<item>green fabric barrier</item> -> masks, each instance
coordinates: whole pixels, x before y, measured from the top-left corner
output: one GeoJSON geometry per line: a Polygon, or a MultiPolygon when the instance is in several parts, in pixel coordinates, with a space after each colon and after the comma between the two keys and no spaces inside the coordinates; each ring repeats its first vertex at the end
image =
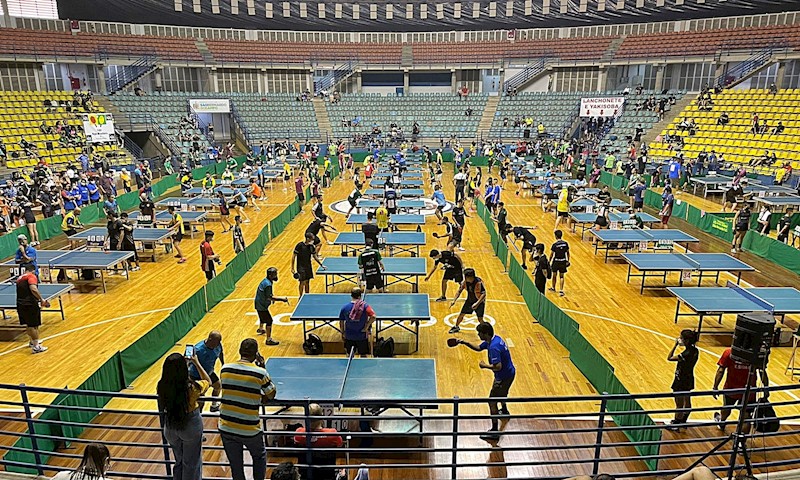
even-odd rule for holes
{"type": "MultiPolygon", "coordinates": [[[[118,392],[124,389],[120,354],[118,352],[99,368],[84,382],[79,386],[77,390],[118,392]]],[[[65,400],[61,405],[96,408],[103,408],[113,397],[106,397],[71,394],[66,396],[65,400]]],[[[58,409],[60,421],[74,423],[89,423],[97,416],[99,412],[79,410],[66,410],[58,409]]],[[[82,426],[63,425],[62,429],[65,437],[78,438],[86,430],[82,426]]]]}
{"type": "Polygon", "coordinates": [[[522,287],[523,279],[526,275],[524,270],[523,270],[518,262],[512,254],[509,258],[508,267],[508,273],[509,277],[514,285],[524,294],[522,287]]]}
{"type": "Polygon", "coordinates": [[[85,224],[96,222],[101,218],[100,209],[100,204],[90,204],[92,205],[85,206],[81,208],[81,212],[79,217],[81,222],[85,224]]]}
{"type": "Polygon", "coordinates": [[[476,203],[476,212],[478,217],[482,219],[485,219],[486,213],[486,208],[484,204],[481,200],[478,200],[474,203],[476,203]]]}
{"type": "MultiPolygon", "coordinates": [[[[116,200],[119,207],[122,211],[125,211],[133,209],[138,208],[139,204],[139,196],[138,191],[132,191],[123,194],[119,196],[116,200]]],[[[155,193],[156,185],[158,185],[162,182],[157,182],[153,187],[155,193]]],[[[155,199],[159,196],[154,194],[155,199]]]]}
{"type": "Polygon", "coordinates": [[[160,180],[152,185],[152,193],[153,197],[160,197],[170,189],[178,185],[177,174],[164,177],[160,180]]]}
{"type": "Polygon", "coordinates": [[[171,312],[171,316],[175,317],[175,324],[181,333],[180,338],[187,333],[203,318],[207,311],[204,287],[201,287],[192,295],[171,312]]]}
{"type": "Polygon", "coordinates": [[[678,218],[684,220],[687,218],[687,214],[689,203],[681,200],[676,199],[673,203],[672,218],[678,218]]]}
{"type": "Polygon", "coordinates": [[[28,232],[26,227],[18,227],[8,234],[0,236],[0,253],[3,258],[14,255],[19,246],[17,239],[18,235],[23,234],[27,236],[28,232]]]}
{"type": "MultiPolygon", "coordinates": [[[[51,217],[40,220],[37,220],[36,224],[38,235],[41,240],[45,240],[53,238],[62,233],[60,226],[62,221],[61,215],[56,217],[51,217]]],[[[0,252],[0,257],[5,257],[4,252],[0,252]]]]}
{"type": "Polygon", "coordinates": [[[508,247],[505,242],[498,238],[496,243],[494,252],[503,265],[505,270],[508,262],[508,247]]]}
{"type": "Polygon", "coordinates": [[[745,250],[771,261],[797,274],[800,274],[800,250],[770,237],[764,236],[750,229],[743,239],[742,246],[745,250]]]}
{"type": "MultiPolygon", "coordinates": [[[[607,405],[607,410],[612,413],[612,417],[617,425],[626,427],[637,426],[654,426],[655,423],[636,400],[628,399],[624,400],[608,400],[607,405]],[[639,410],[640,414],[614,414],[614,412],[631,412],[639,410]]],[[[638,453],[643,456],[659,455],[661,433],[661,429],[648,428],[627,430],[623,433],[633,444],[638,453]],[[649,445],[641,445],[637,442],[657,442],[649,445]]],[[[624,386],[612,373],[608,378],[606,392],[610,394],[630,394],[624,386]]],[[[650,470],[657,470],[658,459],[649,459],[644,461],[650,470]]]]}
{"type": "Polygon", "coordinates": [[[701,219],[702,215],[702,211],[693,205],[689,205],[687,208],[687,212],[686,217],[687,222],[693,225],[698,225],[701,219]]]}
{"type": "Polygon", "coordinates": [[[661,196],[657,192],[650,190],[646,190],[643,200],[645,205],[660,211],[663,206],[663,200],[661,196]]]}
{"type": "Polygon", "coordinates": [[[247,256],[245,252],[241,252],[235,256],[232,261],[227,264],[225,270],[231,269],[234,283],[237,283],[249,270],[252,265],[253,264],[249,264],[247,256]]]}
{"type": "Polygon", "coordinates": [[[206,284],[206,298],[209,311],[222,301],[222,300],[233,292],[235,288],[234,272],[226,268],[210,281],[206,284]]]}
{"type": "Polygon", "coordinates": [[[730,242],[733,238],[733,229],[732,222],[727,221],[725,218],[712,214],[707,213],[700,218],[699,222],[696,226],[705,232],[723,239],[730,242]]]}
{"type": "Polygon", "coordinates": [[[164,355],[184,335],[179,335],[179,319],[170,313],[167,318],[150,330],[144,335],[120,353],[123,374],[126,385],[130,385],[134,380],[164,355]]]}
{"type": "MultiPolygon", "coordinates": [[[[12,445],[17,448],[30,450],[31,452],[19,451],[8,451],[4,456],[4,460],[35,465],[35,458],[32,450],[33,448],[30,439],[26,437],[21,437],[12,445]]],[[[34,426],[34,432],[39,435],[48,436],[63,436],[63,432],[59,425],[35,423],[34,426]]],[[[52,440],[41,438],[37,438],[38,449],[43,452],[52,452],[56,450],[57,446],[56,442],[52,440]]],[[[57,409],[47,408],[37,418],[42,420],[53,421],[59,421],[59,415],[57,409]]],[[[12,466],[4,466],[7,472],[35,475],[38,473],[35,468],[31,468],[12,466]]],[[[59,405],[63,403],[67,395],[59,395],[53,402],[54,405],[59,405]]],[[[40,459],[45,465],[49,460],[50,456],[41,452],[40,459]]]]}

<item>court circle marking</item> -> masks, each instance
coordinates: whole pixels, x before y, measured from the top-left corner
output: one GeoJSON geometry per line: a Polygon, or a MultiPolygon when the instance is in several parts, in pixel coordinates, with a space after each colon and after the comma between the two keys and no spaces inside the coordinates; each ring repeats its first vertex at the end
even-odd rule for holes
{"type": "MultiPolygon", "coordinates": [[[[463,330],[475,331],[478,324],[477,316],[470,314],[464,317],[459,327],[463,330]]],[[[457,318],[460,315],[457,313],[452,313],[444,317],[443,321],[447,326],[451,327],[455,326],[457,318]]],[[[495,319],[488,315],[484,315],[484,321],[494,326],[496,323],[495,319]]]]}
{"type": "Polygon", "coordinates": [[[419,327],[424,328],[435,326],[438,322],[437,318],[433,316],[432,316],[427,320],[423,320],[419,322],[419,327]]]}
{"type": "MultiPolygon", "coordinates": [[[[350,203],[345,199],[330,204],[328,208],[334,212],[346,215],[350,209],[350,203]]],[[[419,214],[426,216],[430,216],[435,215],[435,210],[434,203],[427,199],[423,199],[426,203],[426,207],[421,210],[419,214]]],[[[447,213],[453,210],[454,204],[448,201],[443,209],[443,213],[447,213]]],[[[366,213],[366,209],[362,208],[360,213],[366,213]]],[[[353,213],[358,212],[358,209],[353,209],[353,213]]],[[[399,215],[402,212],[398,212],[399,215]]]]}

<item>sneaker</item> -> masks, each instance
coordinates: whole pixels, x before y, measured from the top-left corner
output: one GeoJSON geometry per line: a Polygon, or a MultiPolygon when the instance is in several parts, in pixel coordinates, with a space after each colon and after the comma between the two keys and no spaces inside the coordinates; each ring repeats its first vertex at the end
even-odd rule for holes
{"type": "Polygon", "coordinates": [[[559,291],[559,296],[565,296],[565,292],[562,290],[563,291],[559,291]]]}
{"type": "Polygon", "coordinates": [[[550,287],[549,289],[548,287],[548,291],[551,291],[555,292],[556,291],[555,288],[550,287]]]}
{"type": "Polygon", "coordinates": [[[216,401],[212,403],[210,407],[210,412],[219,412],[221,404],[217,401],[216,401]]]}
{"type": "Polygon", "coordinates": [[[438,298],[437,298],[433,301],[438,302],[443,302],[447,301],[447,298],[443,296],[438,298]]]}
{"type": "Polygon", "coordinates": [[[459,245],[459,250],[461,251],[465,251],[465,248],[464,248],[460,246],[459,245]]]}
{"type": "Polygon", "coordinates": [[[522,269],[527,270],[528,266],[527,268],[527,265],[523,264],[522,266],[521,264],[522,269]]]}
{"type": "Polygon", "coordinates": [[[257,330],[257,334],[262,335],[260,334],[264,334],[267,332],[262,328],[258,328],[257,330]]]}
{"type": "Polygon", "coordinates": [[[665,426],[666,431],[677,432],[682,428],[680,424],[676,423],[677,422],[673,419],[670,423],[665,426]]]}
{"type": "Polygon", "coordinates": [[[498,414],[502,416],[509,416],[510,414],[508,410],[509,409],[501,409],[503,408],[499,409],[498,414]]]}
{"type": "Polygon", "coordinates": [[[174,258],[181,258],[181,256],[176,254],[175,256],[174,254],[174,258]]]}
{"type": "Polygon", "coordinates": [[[328,240],[327,245],[334,245],[334,242],[330,241],[329,242],[328,240]]]}
{"type": "Polygon", "coordinates": [[[244,223],[251,223],[250,219],[247,219],[242,222],[244,223]]]}
{"type": "Polygon", "coordinates": [[[450,334],[454,334],[460,332],[460,327],[458,326],[454,326],[447,332],[450,334]]]}
{"type": "Polygon", "coordinates": [[[491,429],[484,434],[480,435],[480,438],[485,441],[496,441],[500,439],[501,435],[499,431],[497,430],[491,429]]]}
{"type": "Polygon", "coordinates": [[[732,248],[731,251],[731,253],[736,253],[737,251],[737,249],[736,248],[732,248]]]}
{"type": "Polygon", "coordinates": [[[32,347],[31,350],[33,354],[43,353],[44,352],[48,350],[48,348],[40,344],[36,347],[32,347]]]}
{"type": "Polygon", "coordinates": [[[275,346],[279,345],[279,342],[275,340],[271,339],[267,339],[265,343],[265,345],[270,346],[275,346]]]}
{"type": "Polygon", "coordinates": [[[176,263],[180,264],[185,263],[187,261],[186,258],[182,258],[176,263]]]}
{"type": "Polygon", "coordinates": [[[142,269],[138,266],[134,267],[130,270],[135,271],[139,271],[142,269]]]}
{"type": "Polygon", "coordinates": [[[722,423],[721,417],[719,412],[715,412],[713,417],[715,422],[717,422],[717,427],[720,431],[725,432],[725,426],[723,421],[722,423]]]}

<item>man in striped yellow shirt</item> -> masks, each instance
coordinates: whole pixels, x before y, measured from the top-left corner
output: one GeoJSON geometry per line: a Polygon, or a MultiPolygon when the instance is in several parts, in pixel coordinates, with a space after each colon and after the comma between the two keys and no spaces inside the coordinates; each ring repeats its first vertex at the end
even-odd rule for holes
{"type": "Polygon", "coordinates": [[[258,351],[258,343],[255,339],[249,338],[242,341],[239,351],[240,361],[223,365],[220,376],[222,387],[220,416],[218,426],[226,455],[230,464],[233,480],[245,480],[243,460],[243,448],[247,448],[253,460],[253,480],[264,480],[266,473],[266,452],[263,433],[260,426],[259,415],[259,406],[276,397],[276,389],[264,367],[264,360],[258,351]]]}

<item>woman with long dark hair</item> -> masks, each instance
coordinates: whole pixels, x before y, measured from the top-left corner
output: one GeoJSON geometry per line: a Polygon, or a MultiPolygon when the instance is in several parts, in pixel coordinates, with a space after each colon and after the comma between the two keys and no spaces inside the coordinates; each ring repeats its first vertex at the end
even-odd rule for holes
{"type": "Polygon", "coordinates": [[[165,437],[172,448],[174,456],[173,480],[200,480],[202,476],[202,442],[203,426],[200,407],[198,400],[208,389],[211,383],[210,378],[194,354],[190,359],[178,353],[172,353],[165,359],[162,369],[162,376],[157,386],[158,406],[165,437]],[[187,362],[192,362],[200,376],[200,381],[190,380],[187,362]]]}
{"type": "Polygon", "coordinates": [[[110,480],[105,475],[110,465],[110,454],[108,448],[104,445],[96,443],[91,443],[85,446],[83,457],[78,467],[73,471],[62,471],[55,475],[51,480],[110,480]]]}
{"type": "Polygon", "coordinates": [[[675,395],[676,412],[674,418],[666,429],[677,432],[680,428],[685,428],[692,407],[691,396],[686,395],[695,388],[694,368],[699,358],[699,352],[696,346],[697,334],[694,330],[685,329],[681,331],[680,337],[676,339],[667,359],[672,362],[676,362],[676,368],[673,382],[671,387],[675,395]],[[684,351],[676,355],[675,353],[678,346],[684,346],[684,351]]]}

